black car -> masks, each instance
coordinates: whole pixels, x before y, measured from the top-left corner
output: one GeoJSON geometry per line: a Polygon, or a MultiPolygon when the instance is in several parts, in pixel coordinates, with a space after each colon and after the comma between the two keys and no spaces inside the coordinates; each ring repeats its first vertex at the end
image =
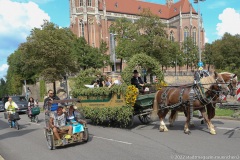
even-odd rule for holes
{"type": "Polygon", "coordinates": [[[0,112],[5,111],[5,106],[3,102],[4,101],[0,101],[0,112]]]}
{"type": "MultiPolygon", "coordinates": [[[[19,109],[19,110],[16,111],[22,113],[26,113],[26,112],[28,108],[28,101],[27,101],[25,96],[17,95],[15,96],[11,96],[13,101],[18,105],[19,109]]],[[[8,101],[8,97],[4,97],[4,104],[8,101]]]]}

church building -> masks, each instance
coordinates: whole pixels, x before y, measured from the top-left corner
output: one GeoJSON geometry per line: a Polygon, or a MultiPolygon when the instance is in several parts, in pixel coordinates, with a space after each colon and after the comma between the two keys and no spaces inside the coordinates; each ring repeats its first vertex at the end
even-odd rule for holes
{"type": "MultiPolygon", "coordinates": [[[[69,0],[70,6],[70,29],[79,37],[84,37],[89,45],[95,47],[99,47],[101,40],[106,41],[110,49],[111,47],[111,36],[109,32],[109,27],[117,18],[124,17],[130,20],[134,23],[138,19],[140,18],[139,15],[145,8],[150,10],[154,14],[160,17],[163,23],[167,25],[166,29],[169,39],[169,40],[177,42],[181,45],[187,37],[191,37],[196,45],[200,45],[201,50],[203,50],[204,46],[205,33],[201,16],[197,12],[192,6],[189,0],[166,0],[166,4],[158,4],[154,3],[146,2],[142,0],[69,0]]],[[[107,67],[102,71],[108,72],[112,71],[111,67],[107,67]]],[[[116,61],[117,66],[116,68],[119,72],[119,66],[118,61],[116,61]]],[[[108,54],[113,52],[110,50],[108,54]]]]}

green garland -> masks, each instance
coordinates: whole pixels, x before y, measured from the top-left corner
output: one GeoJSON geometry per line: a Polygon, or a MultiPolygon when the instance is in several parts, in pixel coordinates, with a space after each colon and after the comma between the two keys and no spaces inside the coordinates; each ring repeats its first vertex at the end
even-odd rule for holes
{"type": "Polygon", "coordinates": [[[117,123],[120,127],[126,127],[131,123],[133,114],[133,107],[125,106],[118,106],[114,107],[93,107],[95,108],[89,107],[81,107],[80,109],[86,118],[91,119],[91,121],[95,124],[101,124],[107,120],[109,125],[111,125],[111,122],[117,123]]]}
{"type": "Polygon", "coordinates": [[[125,93],[127,86],[126,84],[121,84],[123,85],[115,85],[110,88],[106,87],[93,88],[89,88],[73,89],[72,93],[74,97],[83,96],[104,96],[108,95],[112,93],[116,93],[118,95],[122,94],[125,95],[125,93]]]}

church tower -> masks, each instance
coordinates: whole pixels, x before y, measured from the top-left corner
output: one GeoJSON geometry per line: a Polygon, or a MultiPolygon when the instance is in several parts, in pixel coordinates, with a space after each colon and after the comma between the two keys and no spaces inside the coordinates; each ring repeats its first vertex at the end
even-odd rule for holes
{"type": "Polygon", "coordinates": [[[174,0],[166,0],[166,4],[168,7],[169,9],[171,6],[174,2],[174,0]]]}

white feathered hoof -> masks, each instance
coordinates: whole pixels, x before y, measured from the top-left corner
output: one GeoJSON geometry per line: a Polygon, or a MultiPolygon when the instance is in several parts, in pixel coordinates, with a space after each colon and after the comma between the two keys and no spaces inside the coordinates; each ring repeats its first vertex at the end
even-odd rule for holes
{"type": "Polygon", "coordinates": [[[184,133],[189,135],[191,132],[188,128],[186,129],[184,129],[184,133]]]}
{"type": "Polygon", "coordinates": [[[166,126],[162,125],[161,124],[159,128],[160,132],[167,132],[168,130],[166,126]]]}
{"type": "Polygon", "coordinates": [[[213,129],[211,129],[210,132],[211,133],[209,134],[216,135],[216,131],[213,129]]]}

